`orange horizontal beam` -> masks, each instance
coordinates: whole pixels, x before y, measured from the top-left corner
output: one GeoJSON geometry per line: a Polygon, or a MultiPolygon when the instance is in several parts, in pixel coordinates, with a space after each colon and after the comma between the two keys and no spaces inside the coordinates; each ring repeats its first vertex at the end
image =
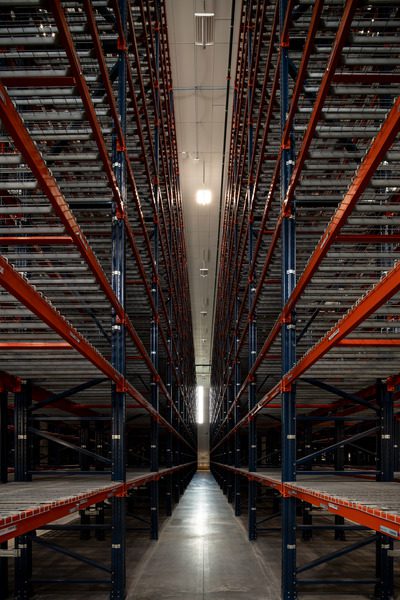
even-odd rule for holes
{"type": "Polygon", "coordinates": [[[400,346],[400,339],[343,339],[336,345],[341,346],[345,346],[349,347],[353,346],[382,347],[389,347],[400,346]]]}
{"type": "Polygon", "coordinates": [[[298,300],[318,269],[321,263],[336,240],[342,228],[346,223],[357,202],[368,186],[379,165],[396,138],[400,128],[400,99],[398,97],[366,154],[349,187],[342,201],[312,254],[290,297],[283,310],[283,319],[289,318],[298,300]]]}
{"type": "Polygon", "coordinates": [[[3,84],[8,87],[29,88],[34,88],[43,87],[47,88],[52,87],[60,88],[69,87],[74,87],[76,82],[74,77],[68,76],[39,76],[41,75],[29,76],[24,75],[22,76],[15,75],[13,76],[6,76],[1,78],[3,84]]]}
{"type": "Polygon", "coordinates": [[[237,468],[218,463],[217,466],[236,473],[250,480],[258,481],[262,485],[276,489],[284,496],[289,497],[294,497],[313,505],[324,509],[333,514],[341,516],[348,520],[361,525],[378,532],[383,532],[391,537],[395,539],[400,539],[400,516],[389,512],[382,507],[371,506],[342,498],[317,490],[301,488],[301,482],[295,482],[289,483],[280,481],[280,473],[278,473],[276,478],[266,476],[261,473],[247,471],[243,468],[237,468]]]}
{"type": "Polygon", "coordinates": [[[338,242],[349,243],[391,243],[400,242],[400,234],[390,233],[392,234],[340,234],[336,237],[338,242]]]}
{"type": "Polygon", "coordinates": [[[72,345],[67,342],[0,342],[0,350],[51,350],[68,349],[72,349],[72,345]]]}
{"type": "Polygon", "coordinates": [[[397,263],[378,284],[367,293],[360,302],[356,305],[323,337],[321,341],[314,346],[296,365],[282,380],[283,386],[288,385],[299,377],[326,354],[333,346],[337,346],[339,342],[353,331],[361,323],[388,301],[400,288],[400,263],[397,263]]]}
{"type": "Polygon", "coordinates": [[[16,245],[18,246],[23,245],[72,245],[75,241],[69,236],[4,236],[0,236],[0,245],[16,245]]]}

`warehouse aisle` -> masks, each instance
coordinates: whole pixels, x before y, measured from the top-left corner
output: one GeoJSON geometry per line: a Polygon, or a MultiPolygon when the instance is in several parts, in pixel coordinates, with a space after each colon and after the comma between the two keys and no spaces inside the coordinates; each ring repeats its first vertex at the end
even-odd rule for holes
{"type": "Polygon", "coordinates": [[[134,573],[128,571],[128,598],[138,600],[173,600],[249,600],[276,600],[279,596],[279,573],[268,572],[256,553],[254,546],[247,541],[246,533],[211,475],[207,473],[197,473],[162,531],[159,542],[155,544],[146,552],[134,573]]]}

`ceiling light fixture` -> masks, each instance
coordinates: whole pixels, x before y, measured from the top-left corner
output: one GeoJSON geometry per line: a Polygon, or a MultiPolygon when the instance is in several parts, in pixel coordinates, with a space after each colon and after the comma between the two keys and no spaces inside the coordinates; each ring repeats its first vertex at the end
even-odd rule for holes
{"type": "Polygon", "coordinates": [[[208,46],[214,45],[214,19],[215,15],[214,12],[197,12],[194,14],[195,20],[195,46],[201,46],[204,50],[208,46]]]}
{"type": "Polygon", "coordinates": [[[205,160],[203,160],[203,166],[202,183],[203,187],[196,192],[196,202],[201,205],[208,205],[210,204],[212,199],[212,195],[211,190],[205,188],[206,180],[206,174],[205,170],[206,170],[205,160]]]}
{"type": "Polygon", "coordinates": [[[197,204],[202,205],[208,205],[211,203],[212,197],[211,190],[207,189],[201,189],[196,191],[196,200],[197,204]]]}

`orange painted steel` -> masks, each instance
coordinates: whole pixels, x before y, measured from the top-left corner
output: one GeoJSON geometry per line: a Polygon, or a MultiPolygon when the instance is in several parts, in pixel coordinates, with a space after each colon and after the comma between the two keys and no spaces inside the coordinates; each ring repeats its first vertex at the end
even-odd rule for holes
{"type": "Polygon", "coordinates": [[[34,506],[20,511],[7,517],[0,517],[0,543],[12,539],[64,517],[77,512],[115,496],[125,496],[129,490],[159,479],[194,465],[194,463],[186,463],[170,468],[164,468],[159,471],[140,474],[129,479],[129,474],[126,482],[108,483],[99,484],[97,488],[68,497],[43,503],[38,506],[34,506]]]}
{"type": "MultiPolygon", "coordinates": [[[[388,511],[378,507],[374,507],[355,501],[351,501],[334,495],[303,487],[301,482],[291,483],[287,483],[279,481],[280,473],[276,477],[265,475],[261,472],[257,473],[251,473],[243,468],[237,468],[219,463],[215,463],[215,466],[225,469],[238,474],[250,480],[256,481],[262,485],[275,489],[283,496],[290,496],[295,497],[314,506],[322,508],[334,515],[341,516],[348,520],[389,536],[395,539],[400,539],[400,515],[388,511]]],[[[349,485],[353,481],[349,478],[349,485]]]]}

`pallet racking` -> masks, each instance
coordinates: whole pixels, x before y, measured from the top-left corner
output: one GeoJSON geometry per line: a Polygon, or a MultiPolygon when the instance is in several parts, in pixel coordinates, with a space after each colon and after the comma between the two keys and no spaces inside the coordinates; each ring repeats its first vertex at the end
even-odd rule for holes
{"type": "Polygon", "coordinates": [[[7,596],[7,559],[15,556],[15,599],[27,599],[32,591],[32,545],[37,542],[102,571],[103,580],[78,576],[75,581],[50,578],[39,583],[109,584],[111,599],[125,598],[125,538],[127,506],[140,486],[148,486],[149,519],[144,519],[153,540],[158,538],[160,482],[167,516],[195,470],[196,456],[194,352],[174,116],[173,95],[164,0],[98,0],[66,1],[15,0],[0,3],[0,208],[1,398],[1,474],[0,527],[1,599],[7,596]],[[84,539],[94,529],[98,540],[111,530],[110,567],[36,536],[35,529],[76,529],[84,539]],[[48,524],[77,511],[81,524],[48,524]],[[111,511],[110,522],[104,520],[105,507],[111,511]],[[15,538],[15,548],[6,547],[10,538],[15,538]],[[7,483],[9,470],[14,481],[7,483]]]}
{"type": "Polygon", "coordinates": [[[376,573],[368,579],[324,580],[325,585],[362,585],[372,585],[376,597],[387,600],[393,596],[393,539],[399,539],[397,492],[394,471],[398,469],[398,303],[400,286],[398,253],[400,89],[398,24],[400,16],[398,3],[381,1],[310,0],[266,2],[243,0],[241,11],[222,243],[220,257],[213,352],[211,445],[214,473],[234,504],[236,516],[241,514],[241,479],[248,479],[248,528],[251,541],[258,535],[257,496],[264,485],[281,493],[282,569],[282,599],[295,599],[302,584],[321,584],[321,578],[303,579],[300,574],[373,542],[376,546],[376,573]],[[334,531],[336,540],[343,539],[345,531],[360,525],[374,531],[373,537],[360,532],[359,540],[299,567],[296,555],[297,529],[314,536],[321,527],[334,531]],[[315,525],[308,509],[312,505],[335,515],[334,523],[315,525]],[[301,508],[304,522],[299,526],[295,515],[301,508]]]}

